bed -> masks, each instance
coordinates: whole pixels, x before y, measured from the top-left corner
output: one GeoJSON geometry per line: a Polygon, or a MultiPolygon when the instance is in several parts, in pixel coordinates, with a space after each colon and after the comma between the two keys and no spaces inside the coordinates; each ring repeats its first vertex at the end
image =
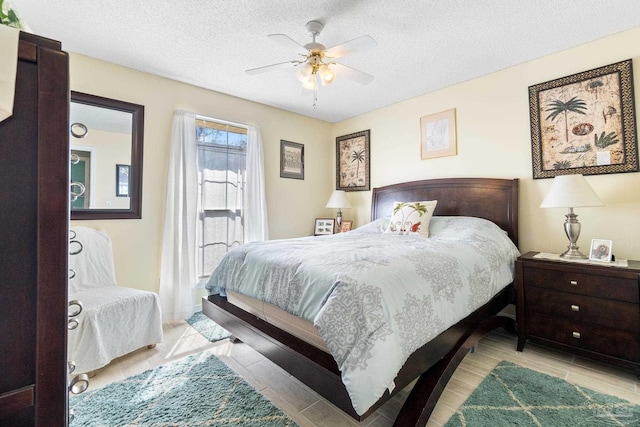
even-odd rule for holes
{"type": "MultiPolygon", "coordinates": [[[[314,311],[290,309],[276,301],[286,316],[277,322],[278,314],[269,318],[248,300],[233,292],[225,293],[223,288],[210,286],[210,295],[203,299],[203,312],[238,338],[257,350],[357,420],[363,420],[397,392],[418,378],[394,425],[425,425],[446,383],[461,360],[475,342],[492,329],[512,324],[511,318],[495,315],[513,300],[513,262],[517,256],[518,218],[518,180],[475,178],[451,178],[403,183],[373,189],[370,228],[380,226],[397,202],[405,202],[437,200],[431,228],[437,229],[453,218],[470,223],[481,223],[483,228],[499,228],[503,237],[513,247],[509,279],[470,311],[450,325],[436,318],[435,322],[446,326],[426,342],[410,347],[403,341],[394,341],[395,335],[388,333],[368,315],[359,317],[372,325],[368,333],[383,336],[371,348],[353,347],[344,354],[324,329],[339,327],[339,323],[329,323],[313,313],[333,312],[340,302],[348,300],[341,291],[350,287],[337,285],[328,289],[321,306],[314,311]],[[355,351],[371,354],[389,351],[388,345],[398,342],[406,354],[399,358],[389,352],[388,363],[399,366],[389,381],[381,363],[370,357],[356,369],[344,361],[355,351]],[[286,317],[292,314],[312,319],[326,342],[316,343],[297,330],[286,327],[297,323],[286,317]],[[383,387],[371,396],[361,396],[355,385],[368,384],[372,381],[372,389],[383,387]]],[[[346,235],[296,239],[263,243],[275,254],[274,246],[296,245],[301,250],[312,244],[310,240],[325,239],[325,244],[331,239],[337,250],[356,238],[358,229],[346,235]]],[[[393,247],[395,237],[382,234],[380,238],[396,252],[404,251],[404,246],[420,246],[439,239],[443,234],[434,233],[429,239],[400,236],[404,243],[393,247]]],[[[389,269],[376,260],[375,274],[367,276],[366,287],[374,286],[374,277],[391,274],[389,269]]],[[[218,273],[219,267],[214,273],[217,283],[234,280],[218,273]]],[[[393,313],[396,308],[384,305],[379,311],[393,313]]],[[[278,266],[265,264],[266,271],[280,271],[278,266]]],[[[235,269],[245,269],[243,258],[235,269]]],[[[234,265],[226,257],[221,264],[234,265]]],[[[439,311],[456,311],[433,306],[439,311]]],[[[246,245],[248,251],[260,245],[246,245]]],[[[232,254],[229,258],[237,257],[241,251],[232,254]]],[[[402,278],[399,282],[414,280],[402,278]]],[[[339,271],[342,266],[332,266],[339,271]]]]}

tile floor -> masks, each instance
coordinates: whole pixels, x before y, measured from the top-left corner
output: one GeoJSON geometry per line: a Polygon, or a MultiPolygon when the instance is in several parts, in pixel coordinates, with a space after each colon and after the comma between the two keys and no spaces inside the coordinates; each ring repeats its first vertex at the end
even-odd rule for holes
{"type": "MultiPolygon", "coordinates": [[[[197,352],[208,350],[213,352],[286,413],[302,427],[320,426],[325,427],[357,426],[378,427],[390,426],[407,394],[405,389],[362,423],[356,422],[261,355],[242,343],[233,344],[227,339],[212,344],[184,321],[164,324],[164,341],[153,349],[142,349],[115,360],[109,365],[99,370],[90,381],[90,388],[99,387],[197,352]]],[[[507,360],[538,371],[564,378],[569,381],[640,404],[640,382],[633,373],[529,343],[522,353],[516,352],[516,336],[500,329],[481,340],[474,352],[467,355],[447,386],[427,426],[442,426],[500,360],[507,360]]]]}

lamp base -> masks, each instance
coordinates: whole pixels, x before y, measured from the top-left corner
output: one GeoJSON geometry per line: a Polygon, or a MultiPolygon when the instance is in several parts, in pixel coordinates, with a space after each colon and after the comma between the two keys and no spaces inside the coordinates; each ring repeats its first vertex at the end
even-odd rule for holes
{"type": "Polygon", "coordinates": [[[579,251],[577,247],[575,248],[570,248],[566,251],[564,253],[560,254],[560,257],[566,259],[587,259],[588,257],[579,251]]]}
{"type": "Polygon", "coordinates": [[[579,248],[576,243],[580,234],[581,227],[576,214],[574,214],[573,208],[570,207],[567,214],[565,216],[566,220],[564,226],[565,233],[569,240],[568,250],[561,254],[560,257],[566,259],[587,259],[588,257],[583,254],[578,250],[579,248]]]}

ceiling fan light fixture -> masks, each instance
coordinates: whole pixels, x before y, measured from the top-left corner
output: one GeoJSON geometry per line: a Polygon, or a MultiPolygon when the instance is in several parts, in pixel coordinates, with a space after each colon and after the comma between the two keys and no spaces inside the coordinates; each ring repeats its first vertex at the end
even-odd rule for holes
{"type": "Polygon", "coordinates": [[[321,81],[322,85],[325,86],[330,85],[335,79],[335,73],[334,71],[330,69],[328,65],[325,64],[319,67],[319,74],[321,81]]]}
{"type": "Polygon", "coordinates": [[[303,83],[303,87],[304,89],[313,90],[317,90],[317,85],[316,74],[314,73],[304,82],[303,83]]]}
{"type": "Polygon", "coordinates": [[[274,41],[295,50],[303,58],[246,70],[246,74],[253,75],[277,69],[289,67],[296,67],[294,75],[303,85],[303,89],[312,90],[314,94],[314,109],[317,105],[317,94],[319,83],[323,86],[331,85],[336,78],[336,74],[364,85],[369,83],[373,80],[373,76],[367,74],[333,61],[335,59],[376,46],[376,42],[369,36],[362,36],[327,49],[323,44],[317,42],[316,38],[323,29],[323,24],[318,21],[309,21],[305,26],[312,38],[312,42],[302,45],[285,34],[271,34],[267,36],[274,41]]]}
{"type": "Polygon", "coordinates": [[[308,81],[312,75],[313,71],[313,67],[308,63],[304,63],[300,65],[299,65],[297,70],[296,75],[299,80],[304,83],[308,81]]]}

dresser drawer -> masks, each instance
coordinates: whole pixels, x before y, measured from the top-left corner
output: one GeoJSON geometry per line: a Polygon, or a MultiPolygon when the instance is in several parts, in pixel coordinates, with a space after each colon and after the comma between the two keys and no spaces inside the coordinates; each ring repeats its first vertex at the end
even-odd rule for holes
{"type": "Polygon", "coordinates": [[[531,286],[525,289],[525,305],[527,312],[527,316],[535,317],[536,313],[541,313],[564,318],[574,321],[587,322],[613,328],[636,332],[640,332],[640,306],[630,303],[564,292],[531,286]]]}
{"type": "Polygon", "coordinates": [[[599,353],[635,362],[640,362],[640,345],[637,332],[625,331],[604,326],[541,314],[528,316],[526,327],[528,336],[541,338],[599,353]]]}
{"type": "Polygon", "coordinates": [[[568,269],[561,270],[557,269],[535,268],[524,266],[524,284],[525,288],[531,286],[541,287],[559,291],[589,296],[600,297],[638,304],[638,287],[639,287],[637,275],[634,277],[619,277],[575,272],[568,269]]]}

